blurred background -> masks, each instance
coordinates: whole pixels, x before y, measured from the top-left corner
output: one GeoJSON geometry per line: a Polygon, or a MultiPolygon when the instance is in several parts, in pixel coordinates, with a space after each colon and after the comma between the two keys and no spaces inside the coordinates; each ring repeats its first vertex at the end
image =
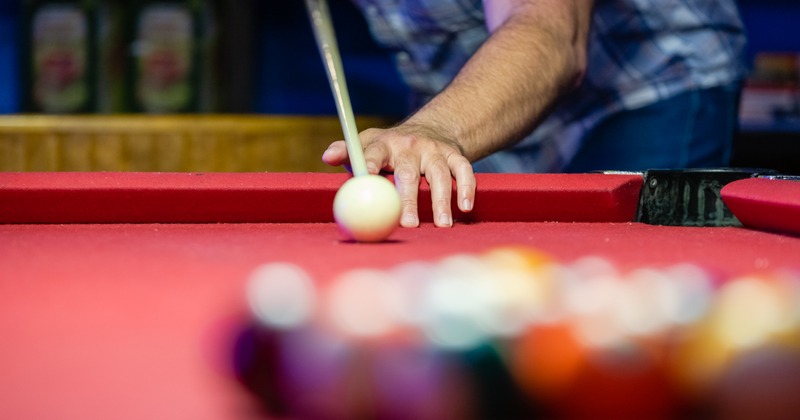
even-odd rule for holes
{"type": "MultiPolygon", "coordinates": [[[[6,114],[22,112],[65,113],[117,113],[140,112],[299,114],[307,115],[336,114],[327,80],[316,48],[303,1],[255,0],[186,0],[182,1],[86,0],[0,0],[0,112],[6,114]],[[81,99],[64,97],[70,83],[87,85],[81,99]],[[145,99],[135,93],[149,89],[174,92],[145,99]],[[42,78],[62,78],[48,87],[42,87],[42,78]],[[84,69],[64,68],[70,66],[86,65],[84,69]],[[62,94],[61,103],[54,97],[62,94]]],[[[348,0],[331,0],[330,4],[356,110],[360,114],[385,115],[402,115],[407,112],[404,88],[393,66],[391,54],[375,45],[359,12],[348,0]]]]}
{"type": "MultiPolygon", "coordinates": [[[[123,0],[0,0],[0,114],[115,115],[185,114],[335,116],[335,108],[302,1],[298,0],[167,0],[145,1],[123,0]]],[[[749,35],[748,60],[752,73],[741,106],[742,127],[737,138],[734,166],[774,168],[785,173],[800,173],[800,2],[793,0],[739,0],[739,4],[749,35]]],[[[350,0],[329,0],[356,114],[381,117],[374,124],[400,119],[409,111],[406,90],[393,66],[393,53],[374,44],[363,19],[350,0]]],[[[0,169],[18,169],[9,157],[0,157],[0,169]]],[[[13,152],[31,161],[30,151],[20,152],[13,152]]],[[[0,144],[0,153],[11,151],[13,147],[0,144]]]]}

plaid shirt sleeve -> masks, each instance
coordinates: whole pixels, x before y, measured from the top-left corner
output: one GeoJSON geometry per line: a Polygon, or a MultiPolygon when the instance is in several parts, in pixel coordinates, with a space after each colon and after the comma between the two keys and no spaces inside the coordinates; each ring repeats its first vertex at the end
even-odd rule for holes
{"type": "MultiPolygon", "coordinates": [[[[744,78],[746,71],[743,59],[745,40],[744,29],[734,0],[596,0],[589,41],[587,74],[582,84],[563,99],[542,124],[532,133],[511,149],[497,153],[476,165],[477,170],[505,172],[551,172],[560,170],[575,154],[584,135],[601,121],[617,112],[646,106],[689,90],[725,85],[744,78]]],[[[352,0],[363,9],[372,33],[378,41],[395,52],[395,59],[400,73],[413,92],[412,105],[419,106],[446,87],[464,64],[488,37],[481,0],[352,0]]]]}

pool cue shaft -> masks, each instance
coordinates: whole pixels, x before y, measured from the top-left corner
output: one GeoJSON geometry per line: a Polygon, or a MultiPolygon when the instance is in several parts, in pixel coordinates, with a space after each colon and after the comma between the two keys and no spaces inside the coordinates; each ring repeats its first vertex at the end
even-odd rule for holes
{"type": "Polygon", "coordinates": [[[305,0],[319,50],[323,60],[328,78],[334,97],[339,118],[343,131],[352,170],[355,176],[367,175],[368,173],[361,143],[359,138],[349,94],[346,84],[341,57],[338,47],[332,21],[326,0],[305,0]]]}

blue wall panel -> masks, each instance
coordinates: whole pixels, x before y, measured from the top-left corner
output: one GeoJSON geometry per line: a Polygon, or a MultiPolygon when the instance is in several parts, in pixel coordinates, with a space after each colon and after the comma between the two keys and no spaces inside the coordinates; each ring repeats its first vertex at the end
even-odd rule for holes
{"type": "Polygon", "coordinates": [[[749,1],[741,2],[740,9],[745,26],[748,32],[748,54],[751,60],[755,53],[761,51],[796,52],[800,53],[800,1],[792,0],[790,1],[749,1]]]}
{"type": "MultiPolygon", "coordinates": [[[[313,37],[313,33],[302,2],[261,2],[260,40],[259,77],[256,112],[267,113],[335,114],[336,110],[323,65],[313,37]]],[[[373,41],[360,14],[348,1],[330,1],[333,21],[343,59],[343,65],[354,109],[359,114],[384,115],[404,115],[407,111],[407,93],[386,50],[380,49],[373,41]]]]}
{"type": "Polygon", "coordinates": [[[5,114],[18,112],[19,97],[18,78],[18,21],[17,17],[20,9],[19,1],[11,0],[0,0],[0,113],[5,114]]]}
{"type": "MultiPolygon", "coordinates": [[[[259,0],[258,7],[257,43],[259,47],[256,61],[258,78],[253,88],[255,98],[252,112],[294,114],[334,114],[335,110],[325,74],[313,40],[313,35],[301,1],[273,1],[259,0]]],[[[406,90],[400,81],[388,52],[374,45],[362,18],[348,0],[331,0],[331,5],[354,107],[360,114],[401,115],[407,113],[406,90]]],[[[749,58],[759,51],[800,51],[800,0],[743,0],[739,3],[749,36],[749,58]]],[[[18,58],[20,0],[0,0],[0,113],[12,113],[18,110],[20,88],[18,84],[18,58]]]]}

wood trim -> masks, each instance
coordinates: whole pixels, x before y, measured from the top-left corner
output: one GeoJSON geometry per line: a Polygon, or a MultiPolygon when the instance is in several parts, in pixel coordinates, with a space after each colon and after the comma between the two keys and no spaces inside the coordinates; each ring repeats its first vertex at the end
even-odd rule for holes
{"type": "MultiPolygon", "coordinates": [[[[14,115],[0,117],[0,171],[130,171],[191,172],[341,172],[341,168],[331,168],[320,161],[320,156],[331,141],[344,138],[337,118],[329,116],[194,115],[151,116],[147,115],[96,115],[76,116],[14,115]]],[[[392,125],[394,119],[364,116],[356,119],[359,129],[392,125]]]]}

